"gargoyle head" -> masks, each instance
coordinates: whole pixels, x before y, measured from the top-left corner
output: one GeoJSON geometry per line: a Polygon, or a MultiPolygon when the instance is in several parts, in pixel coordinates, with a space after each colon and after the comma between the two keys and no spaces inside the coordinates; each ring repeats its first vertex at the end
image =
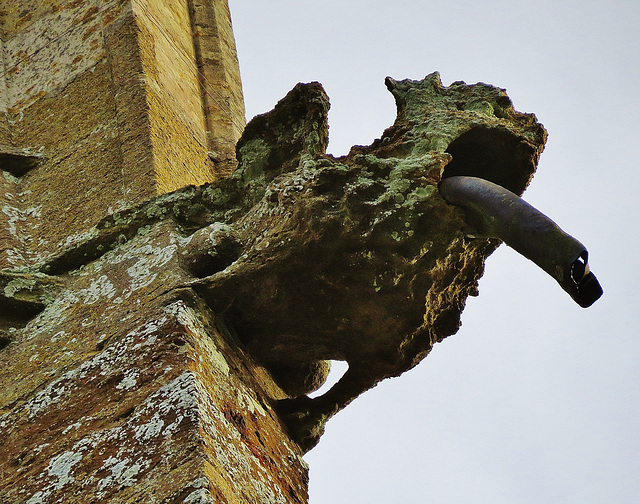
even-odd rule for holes
{"type": "Polygon", "coordinates": [[[531,179],[546,139],[546,132],[533,115],[516,112],[504,90],[483,84],[467,85],[459,81],[445,88],[436,72],[421,81],[385,81],[396,100],[399,113],[394,124],[368,147],[353,147],[347,156],[336,158],[325,153],[328,136],[327,118],[328,100],[320,84],[299,84],[270,112],[251,120],[237,146],[239,167],[232,177],[244,210],[220,232],[203,230],[211,243],[233,243],[234,256],[225,262],[225,269],[201,270],[197,289],[218,312],[222,311],[249,352],[264,363],[294,399],[282,408],[294,436],[306,447],[314,445],[322,421],[381,379],[402,373],[423,359],[435,343],[457,331],[466,297],[477,293],[477,282],[483,271],[484,261],[500,242],[494,239],[465,239],[465,212],[445,201],[437,188],[443,178],[459,175],[481,177],[520,194],[531,179]],[[329,359],[348,361],[349,370],[329,393],[312,400],[303,396],[323,381],[326,368],[319,363],[329,359]]]}

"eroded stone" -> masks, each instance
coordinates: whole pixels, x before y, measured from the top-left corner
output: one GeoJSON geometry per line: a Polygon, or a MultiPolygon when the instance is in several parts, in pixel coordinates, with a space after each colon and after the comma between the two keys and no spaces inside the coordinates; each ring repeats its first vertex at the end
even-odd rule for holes
{"type": "MultiPolygon", "coordinates": [[[[398,375],[420,362],[437,342],[457,331],[467,295],[475,295],[485,259],[496,247],[497,241],[465,239],[463,211],[444,202],[437,189],[442,176],[472,174],[499,181],[521,193],[530,179],[547,135],[532,115],[516,113],[504,91],[484,84],[442,86],[436,73],[421,81],[386,81],[399,106],[396,123],[369,147],[354,147],[346,157],[326,156],[328,99],[319,84],[299,85],[271,111],[251,121],[238,145],[239,169],[232,175],[202,186],[185,188],[104,218],[97,226],[66,240],[60,253],[31,268],[62,279],[66,286],[27,326],[22,336],[38,357],[21,368],[33,391],[61,368],[73,369],[93,352],[104,353],[138,326],[139,307],[166,306],[174,297],[201,311],[204,301],[216,328],[212,334],[226,335],[226,344],[252,357],[252,377],[264,366],[279,383],[266,386],[268,401],[260,407],[285,423],[291,436],[304,451],[317,443],[325,421],[357,396],[386,377],[398,375]],[[313,400],[304,395],[323,383],[328,359],[348,361],[349,369],[331,391],[313,400]],[[52,340],[66,341],[47,371],[52,340]]],[[[123,362],[114,390],[130,391],[143,381],[135,363],[123,362]]],[[[243,443],[249,439],[245,415],[221,407],[222,415],[238,429],[243,443]]],[[[38,404],[53,407],[66,397],[66,386],[50,390],[38,404]]],[[[24,389],[9,391],[6,403],[14,407],[33,392],[24,389]]],[[[8,359],[23,350],[17,338],[1,355],[8,359]]],[[[222,362],[217,343],[201,355],[209,355],[213,364],[222,362]]],[[[188,326],[176,319],[180,341],[190,341],[188,326]]]]}

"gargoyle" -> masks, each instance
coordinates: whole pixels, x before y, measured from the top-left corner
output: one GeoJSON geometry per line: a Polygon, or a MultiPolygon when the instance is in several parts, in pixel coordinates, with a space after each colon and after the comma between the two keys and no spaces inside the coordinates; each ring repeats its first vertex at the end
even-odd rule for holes
{"type": "MultiPolygon", "coordinates": [[[[306,450],[315,445],[328,418],[382,379],[400,374],[418,364],[436,343],[458,331],[466,297],[477,294],[477,282],[483,271],[485,258],[510,234],[494,222],[493,207],[485,208],[462,188],[460,181],[482,179],[509,191],[516,201],[531,179],[546,139],[546,132],[533,115],[516,112],[504,90],[483,84],[467,85],[459,81],[445,88],[436,72],[421,81],[385,81],[397,101],[398,115],[394,125],[368,147],[354,146],[347,156],[337,158],[324,153],[328,143],[328,99],[319,83],[299,84],[270,112],[252,119],[237,145],[238,169],[231,175],[205,186],[185,188],[103,221],[92,238],[49,261],[41,270],[51,274],[85,263],[136,234],[150,220],[175,222],[186,239],[179,257],[187,279],[178,286],[195,291],[225,323],[243,347],[269,370],[290,398],[279,401],[278,410],[292,437],[306,450]],[[329,391],[313,400],[306,395],[326,380],[328,359],[347,361],[349,369],[329,391]]],[[[591,286],[586,297],[597,298],[595,277],[588,276],[585,248],[572,243],[562,261],[570,270],[557,275],[555,257],[550,271],[559,281],[591,286]]],[[[544,250],[555,249],[552,239],[544,250]]]]}
{"type": "MultiPolygon", "coordinates": [[[[354,147],[344,159],[325,156],[327,100],[318,85],[299,86],[270,113],[251,122],[237,147],[240,167],[234,176],[245,186],[254,205],[233,227],[239,256],[229,267],[204,278],[193,285],[213,307],[222,301],[229,321],[251,354],[263,361],[295,397],[279,406],[297,441],[307,448],[316,442],[325,420],[384,377],[396,376],[417,364],[436,342],[457,331],[466,296],[475,294],[484,260],[498,243],[487,239],[466,240],[462,230],[472,224],[460,210],[445,203],[438,192],[438,183],[476,176],[521,194],[531,177],[547,135],[533,116],[516,113],[503,90],[484,85],[468,86],[458,82],[444,89],[436,73],[419,82],[386,80],[398,104],[398,120],[371,147],[354,147]],[[303,394],[306,386],[319,383],[315,370],[320,373],[325,359],[346,360],[350,369],[327,394],[311,400],[303,394]],[[290,127],[290,116],[299,116],[305,115],[304,126],[290,127]],[[288,127],[289,135],[278,133],[288,127]]],[[[582,257],[586,261],[586,250],[571,240],[567,271],[582,257]]],[[[567,284],[582,282],[588,271],[579,276],[560,279],[567,284]]],[[[553,240],[537,256],[545,257],[555,246],[553,240]]],[[[453,196],[446,197],[451,203],[466,206],[453,196]]],[[[505,239],[504,233],[494,232],[490,236],[505,239]]],[[[445,194],[455,193],[450,181],[445,194]]],[[[537,242],[534,237],[522,240],[527,243],[537,242]]]]}

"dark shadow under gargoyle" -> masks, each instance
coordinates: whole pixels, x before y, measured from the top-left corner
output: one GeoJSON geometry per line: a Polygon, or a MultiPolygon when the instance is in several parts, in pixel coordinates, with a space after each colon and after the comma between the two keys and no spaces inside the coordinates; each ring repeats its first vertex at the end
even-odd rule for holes
{"type": "Polygon", "coordinates": [[[368,147],[353,147],[347,156],[336,158],[325,154],[328,141],[328,99],[319,83],[299,84],[270,112],[252,119],[237,145],[238,169],[230,176],[204,186],[186,188],[157,198],[100,224],[94,238],[50,260],[43,270],[52,275],[86,261],[133,235],[151,220],[173,219],[186,237],[181,254],[182,267],[192,279],[182,285],[200,295],[250,355],[262,363],[290,398],[278,401],[277,409],[291,436],[305,451],[316,444],[327,419],[382,379],[398,375],[418,364],[435,344],[458,330],[466,298],[476,294],[485,259],[501,242],[493,238],[469,238],[471,221],[464,205],[450,205],[439,192],[441,180],[458,176],[481,178],[520,195],[531,179],[546,139],[546,132],[533,115],[516,112],[504,90],[483,84],[467,85],[459,81],[445,88],[436,72],[421,81],[385,81],[397,101],[398,115],[395,123],[368,147]],[[328,359],[348,362],[348,371],[327,393],[312,399],[306,396],[326,380],[328,359]]]}

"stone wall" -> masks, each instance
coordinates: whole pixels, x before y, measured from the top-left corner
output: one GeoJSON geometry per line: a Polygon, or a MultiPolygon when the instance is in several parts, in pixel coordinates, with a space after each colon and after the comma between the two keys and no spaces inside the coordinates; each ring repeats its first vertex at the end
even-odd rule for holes
{"type": "Polygon", "coordinates": [[[22,251],[9,257],[6,250],[0,256],[0,267],[23,265],[47,257],[73,236],[83,233],[105,215],[188,184],[202,184],[233,168],[228,146],[234,145],[245,122],[238,68],[227,3],[217,1],[206,7],[218,14],[207,23],[200,20],[204,8],[196,1],[140,0],[74,0],[50,2],[4,0],[0,5],[4,62],[0,80],[0,154],[17,148],[39,157],[39,162],[23,173],[3,169],[5,183],[15,184],[15,191],[0,195],[5,210],[0,216],[5,228],[16,228],[16,238],[23,243],[22,251]],[[208,85],[227,90],[228,103],[215,110],[208,101],[214,90],[208,85]],[[224,156],[213,153],[211,145],[215,136],[228,139],[224,156]],[[209,56],[208,47],[216,44],[224,49],[225,57],[219,60],[209,56]],[[232,65],[213,81],[209,64],[232,65]]]}
{"type": "Polygon", "coordinates": [[[4,271],[0,278],[0,336],[0,381],[3,390],[0,403],[0,443],[3,455],[0,465],[0,503],[205,503],[306,502],[307,471],[299,447],[284,434],[270,399],[285,396],[262,368],[235,346],[222,321],[201,301],[180,286],[189,276],[183,265],[182,251],[191,240],[175,225],[164,221],[158,227],[142,229],[130,239],[94,261],[55,276],[4,271]]]}
{"type": "Polygon", "coordinates": [[[266,371],[239,349],[221,321],[202,301],[177,286],[185,279],[179,247],[189,240],[167,221],[155,229],[117,237],[118,251],[97,247],[97,259],[42,273],[52,259],[95,236],[96,224],[148,199],[190,184],[203,184],[234,168],[234,145],[244,125],[242,93],[227,0],[207,2],[196,0],[0,0],[0,112],[0,391],[0,503],[9,504],[110,502],[199,503],[305,502],[307,473],[300,449],[285,434],[270,401],[285,396],[266,371]]]}
{"type": "Polygon", "coordinates": [[[201,82],[206,124],[207,138],[210,154],[222,172],[229,173],[235,168],[235,143],[244,129],[244,103],[239,68],[228,6],[227,2],[212,2],[205,0],[191,0],[194,41],[201,82]]]}

